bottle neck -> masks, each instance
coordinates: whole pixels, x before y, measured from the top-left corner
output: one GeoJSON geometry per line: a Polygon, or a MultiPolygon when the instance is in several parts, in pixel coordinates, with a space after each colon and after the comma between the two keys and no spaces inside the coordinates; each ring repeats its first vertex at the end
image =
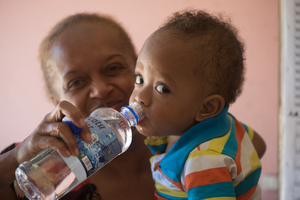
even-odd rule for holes
{"type": "Polygon", "coordinates": [[[134,102],[127,106],[123,107],[120,113],[128,119],[130,127],[131,126],[136,126],[136,125],[140,119],[144,118],[144,114],[142,108],[140,104],[136,102],[134,102]]]}

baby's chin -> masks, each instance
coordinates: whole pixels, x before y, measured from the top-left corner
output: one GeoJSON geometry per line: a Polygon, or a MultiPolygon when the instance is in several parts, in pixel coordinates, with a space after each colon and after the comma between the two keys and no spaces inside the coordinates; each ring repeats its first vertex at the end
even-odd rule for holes
{"type": "Polygon", "coordinates": [[[143,132],[144,131],[142,127],[138,125],[135,126],[135,127],[138,133],[144,135],[143,132]]]}
{"type": "Polygon", "coordinates": [[[152,135],[147,134],[147,130],[146,132],[145,130],[142,126],[136,125],[135,127],[137,131],[136,130],[137,134],[140,134],[147,137],[152,136],[152,135]]]}

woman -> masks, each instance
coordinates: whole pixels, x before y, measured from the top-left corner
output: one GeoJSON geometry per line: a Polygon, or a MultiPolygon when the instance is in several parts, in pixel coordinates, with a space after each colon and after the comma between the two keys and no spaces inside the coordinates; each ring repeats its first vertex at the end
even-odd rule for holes
{"type": "MultiPolygon", "coordinates": [[[[83,128],[82,135],[84,139],[90,140],[89,130],[82,120],[98,107],[109,107],[119,110],[124,106],[128,104],[130,95],[134,87],[135,78],[134,73],[136,54],[130,38],[120,25],[108,17],[89,14],[78,14],[68,17],[57,24],[43,41],[40,47],[40,60],[46,82],[48,93],[53,103],[57,105],[53,112],[49,113],[31,135],[14,149],[3,156],[14,158],[6,160],[6,184],[10,184],[14,178],[13,174],[18,164],[34,156],[41,150],[47,148],[57,149],[64,156],[77,155],[78,153],[76,141],[69,129],[61,120],[65,115],[69,116],[76,125],[83,128]],[[56,138],[61,137],[67,143],[67,147],[56,138]]],[[[91,178],[91,182],[96,185],[98,194],[104,199],[154,199],[154,186],[149,168],[150,153],[144,144],[144,137],[134,131],[133,142],[128,150],[108,164],[91,178]]],[[[70,200],[69,194],[64,197],[70,200]]]]}

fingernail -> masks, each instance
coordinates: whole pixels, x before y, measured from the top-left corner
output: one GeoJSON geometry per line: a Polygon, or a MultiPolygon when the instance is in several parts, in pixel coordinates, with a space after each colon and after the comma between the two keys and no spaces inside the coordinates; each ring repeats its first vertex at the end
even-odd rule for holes
{"type": "Polygon", "coordinates": [[[70,151],[67,150],[66,153],[69,158],[71,155],[70,151]]]}
{"type": "Polygon", "coordinates": [[[91,134],[89,133],[88,132],[85,136],[85,137],[87,141],[91,141],[92,137],[91,139],[91,134]]]}
{"type": "Polygon", "coordinates": [[[79,151],[77,147],[75,150],[76,157],[78,154],[79,156],[79,151]]]}
{"type": "Polygon", "coordinates": [[[84,128],[85,122],[85,121],[82,117],[79,121],[79,122],[82,128],[83,126],[84,128]]]}

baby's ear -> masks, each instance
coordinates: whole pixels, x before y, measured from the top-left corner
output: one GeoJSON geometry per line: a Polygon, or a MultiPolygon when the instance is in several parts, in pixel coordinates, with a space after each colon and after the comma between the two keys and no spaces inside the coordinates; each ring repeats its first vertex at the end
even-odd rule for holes
{"type": "Polygon", "coordinates": [[[195,120],[199,122],[204,120],[210,118],[217,116],[223,109],[225,105],[225,101],[223,97],[221,95],[215,94],[216,95],[211,95],[205,98],[204,102],[196,117],[195,116],[195,120]]]}

